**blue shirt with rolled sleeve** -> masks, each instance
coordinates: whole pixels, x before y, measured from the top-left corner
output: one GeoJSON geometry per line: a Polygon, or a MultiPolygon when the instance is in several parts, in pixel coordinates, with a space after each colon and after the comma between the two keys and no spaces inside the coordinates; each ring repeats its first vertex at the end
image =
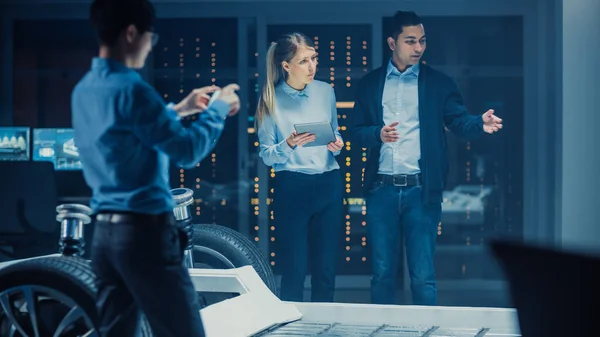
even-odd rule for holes
{"type": "Polygon", "coordinates": [[[285,81],[281,81],[275,88],[275,106],[274,113],[265,117],[263,121],[258,126],[258,136],[260,145],[259,154],[267,166],[271,166],[275,172],[282,171],[289,171],[307,174],[319,174],[340,168],[335,158],[341,151],[332,152],[325,146],[308,147],[298,146],[291,148],[285,140],[295,131],[294,124],[330,121],[336,137],[342,140],[338,127],[336,100],[333,88],[325,82],[314,80],[302,90],[297,90],[289,86],[285,81]]]}
{"type": "Polygon", "coordinates": [[[161,96],[134,70],[115,60],[103,58],[94,58],[90,69],[74,88],[71,99],[72,109],[72,124],[85,179],[93,193],[90,205],[94,213],[105,211],[121,211],[148,214],[172,212],[174,205],[170,191],[169,176],[170,161],[183,168],[192,168],[210,153],[221,135],[230,106],[218,99],[187,128],[182,125],[176,112],[166,105],[161,96]]]}

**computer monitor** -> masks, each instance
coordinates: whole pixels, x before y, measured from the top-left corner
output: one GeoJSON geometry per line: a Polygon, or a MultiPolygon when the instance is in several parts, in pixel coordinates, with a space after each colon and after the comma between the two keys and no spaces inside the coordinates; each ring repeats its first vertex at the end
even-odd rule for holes
{"type": "Polygon", "coordinates": [[[30,158],[30,127],[12,127],[2,126],[0,129],[0,161],[28,161],[30,158]]]}
{"type": "Polygon", "coordinates": [[[37,128],[33,130],[33,161],[49,161],[54,163],[55,170],[79,170],[82,168],[77,147],[74,142],[74,133],[72,128],[37,128]]]}

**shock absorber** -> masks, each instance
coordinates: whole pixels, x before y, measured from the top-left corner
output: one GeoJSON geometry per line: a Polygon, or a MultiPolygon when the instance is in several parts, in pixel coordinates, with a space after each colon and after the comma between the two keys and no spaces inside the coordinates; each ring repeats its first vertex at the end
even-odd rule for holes
{"type": "Polygon", "coordinates": [[[84,248],[85,244],[83,227],[91,222],[90,216],[92,212],[90,208],[84,205],[76,204],[62,204],[56,207],[57,214],[56,219],[61,225],[61,233],[59,243],[59,253],[66,256],[82,256],[84,253],[84,248]]]}
{"type": "Polygon", "coordinates": [[[175,204],[173,211],[177,226],[187,234],[188,242],[184,252],[184,265],[188,268],[192,269],[194,265],[193,256],[193,235],[194,237],[193,219],[191,207],[194,201],[192,190],[187,188],[179,188],[170,190],[175,204]]]}

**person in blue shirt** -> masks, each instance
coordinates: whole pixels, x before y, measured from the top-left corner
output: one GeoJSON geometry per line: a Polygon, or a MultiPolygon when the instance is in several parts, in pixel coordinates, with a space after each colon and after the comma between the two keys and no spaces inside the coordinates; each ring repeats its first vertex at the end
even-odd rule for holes
{"type": "Polygon", "coordinates": [[[309,252],[312,278],[311,300],[322,302],[333,302],[337,259],[343,231],[342,222],[342,178],[336,158],[343,146],[343,141],[338,129],[336,102],[334,90],[328,83],[314,80],[317,69],[317,55],[311,40],[302,33],[292,33],[283,36],[270,46],[267,55],[267,70],[266,79],[255,117],[260,146],[259,154],[266,165],[271,166],[275,170],[274,195],[272,206],[275,230],[281,250],[277,253],[276,260],[282,269],[280,299],[291,301],[303,301],[304,282],[307,270],[309,252]],[[315,140],[315,134],[297,134],[293,125],[303,123],[322,122],[329,121],[337,139],[327,145],[310,146],[315,140]]]}
{"type": "Polygon", "coordinates": [[[353,112],[350,116],[350,133],[356,145],[367,148],[367,164],[364,175],[363,192],[366,200],[368,240],[372,248],[372,262],[371,301],[375,304],[396,304],[396,279],[402,239],[405,243],[407,264],[411,285],[413,305],[437,305],[437,290],[434,260],[438,228],[442,213],[441,203],[449,164],[447,159],[446,128],[461,138],[473,140],[485,134],[499,131],[502,127],[502,120],[494,115],[491,109],[481,115],[472,115],[468,113],[457,85],[450,77],[420,61],[426,49],[427,40],[421,18],[413,12],[398,11],[394,16],[386,43],[392,55],[385,65],[365,75],[359,83],[353,112]]]}
{"type": "Polygon", "coordinates": [[[218,99],[207,108],[209,93],[215,91],[218,87],[207,87],[194,90],[180,103],[165,105],[161,96],[134,71],[143,67],[147,57],[158,37],[153,28],[155,17],[154,8],[148,0],[95,0],[91,6],[90,18],[98,36],[100,45],[99,56],[92,60],[91,68],[76,85],[72,93],[72,122],[85,178],[93,193],[90,205],[94,213],[94,233],[91,256],[91,263],[97,288],[98,329],[101,336],[134,336],[139,328],[141,313],[145,315],[156,336],[205,336],[199,311],[200,307],[188,271],[182,263],[185,240],[175,225],[168,173],[170,161],[183,168],[192,168],[210,153],[222,133],[227,116],[235,114],[239,109],[240,103],[235,91],[239,89],[235,84],[223,88],[218,99]],[[180,117],[195,113],[200,113],[187,129],[182,126],[180,117]]]}

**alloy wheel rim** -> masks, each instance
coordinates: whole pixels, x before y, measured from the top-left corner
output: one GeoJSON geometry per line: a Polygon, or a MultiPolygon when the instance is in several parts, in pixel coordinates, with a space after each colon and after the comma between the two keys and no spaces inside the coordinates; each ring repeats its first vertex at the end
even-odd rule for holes
{"type": "Polygon", "coordinates": [[[37,285],[23,285],[0,291],[0,329],[8,329],[8,337],[27,336],[38,337],[45,336],[50,332],[53,337],[68,337],[72,336],[93,337],[98,336],[91,317],[79,304],[69,296],[55,289],[37,285]],[[60,307],[59,315],[55,315],[60,307]],[[51,305],[54,309],[47,308],[51,305]]]}
{"type": "Polygon", "coordinates": [[[194,268],[217,269],[234,269],[235,266],[229,259],[219,252],[211,248],[206,247],[197,245],[193,245],[194,263],[194,268]],[[211,258],[209,262],[217,260],[221,266],[205,262],[200,262],[207,259],[197,258],[197,256],[203,256],[201,255],[208,256],[211,258]]]}

